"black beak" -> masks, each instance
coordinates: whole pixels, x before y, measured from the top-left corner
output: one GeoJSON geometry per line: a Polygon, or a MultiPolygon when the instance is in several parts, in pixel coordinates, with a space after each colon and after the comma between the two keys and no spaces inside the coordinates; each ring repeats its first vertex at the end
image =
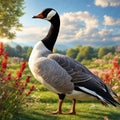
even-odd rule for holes
{"type": "Polygon", "coordinates": [[[37,16],[33,16],[32,18],[37,18],[37,16]]]}

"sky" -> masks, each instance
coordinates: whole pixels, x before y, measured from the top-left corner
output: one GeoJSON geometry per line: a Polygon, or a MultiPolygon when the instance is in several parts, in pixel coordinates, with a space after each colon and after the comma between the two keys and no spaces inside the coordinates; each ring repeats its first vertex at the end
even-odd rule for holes
{"type": "Polygon", "coordinates": [[[101,46],[105,46],[120,45],[120,0],[25,0],[25,10],[24,8],[25,15],[20,18],[20,22],[24,25],[21,32],[17,32],[17,35],[14,41],[20,44],[32,46],[40,40],[42,40],[46,35],[49,29],[50,25],[50,24],[47,20],[34,19],[31,17],[39,13],[45,8],[53,8],[59,13],[61,22],[60,30],[56,44],[55,48],[56,47],[59,49],[66,49],[70,47],[74,47],[77,45],[89,45],[95,47],[101,46]]]}

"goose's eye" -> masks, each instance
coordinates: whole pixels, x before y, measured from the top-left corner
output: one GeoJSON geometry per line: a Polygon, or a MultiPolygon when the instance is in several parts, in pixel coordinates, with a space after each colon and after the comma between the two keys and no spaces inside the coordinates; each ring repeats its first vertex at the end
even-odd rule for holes
{"type": "Polygon", "coordinates": [[[47,10],[43,11],[43,15],[45,19],[46,18],[48,14],[50,11],[51,10],[47,10]]]}

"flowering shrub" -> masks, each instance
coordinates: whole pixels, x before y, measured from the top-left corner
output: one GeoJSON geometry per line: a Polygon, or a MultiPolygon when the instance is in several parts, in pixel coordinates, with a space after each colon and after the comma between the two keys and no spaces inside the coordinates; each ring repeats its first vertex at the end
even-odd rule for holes
{"type": "Polygon", "coordinates": [[[26,66],[27,62],[25,61],[23,61],[21,66],[17,72],[13,75],[14,74],[10,71],[9,70],[8,60],[9,60],[8,54],[4,53],[4,50],[3,43],[0,43],[0,116],[1,120],[13,120],[15,119],[17,114],[18,114],[21,107],[25,100],[31,93],[34,89],[34,85],[32,85],[29,89],[28,84],[30,81],[30,75],[26,76],[26,80],[24,80],[22,76],[26,66]]]}
{"type": "Polygon", "coordinates": [[[109,69],[95,70],[96,71],[92,71],[98,76],[107,84],[117,93],[120,94],[120,57],[119,56],[115,56],[114,58],[107,61],[109,63],[104,63],[107,64],[111,64],[109,69]]]}
{"type": "Polygon", "coordinates": [[[120,58],[117,56],[116,55],[112,61],[111,60],[112,64],[112,67],[105,73],[103,77],[102,77],[104,82],[108,84],[108,85],[112,87],[112,90],[113,88],[116,92],[120,92],[120,58]]]}

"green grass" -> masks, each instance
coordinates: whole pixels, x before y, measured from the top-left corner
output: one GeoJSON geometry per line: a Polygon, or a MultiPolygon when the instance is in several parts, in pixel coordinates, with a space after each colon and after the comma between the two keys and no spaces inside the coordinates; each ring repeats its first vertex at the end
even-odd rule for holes
{"type": "MultiPolygon", "coordinates": [[[[55,111],[57,109],[58,105],[58,96],[51,92],[46,90],[47,91],[36,91],[31,95],[30,100],[31,98],[31,103],[28,104],[28,107],[25,106],[23,111],[21,112],[19,117],[20,119],[21,120],[91,120],[103,120],[106,115],[109,119],[110,120],[120,120],[120,108],[116,108],[111,106],[110,107],[106,107],[102,105],[98,102],[95,101],[91,102],[82,102],[78,101],[76,105],[76,109],[77,113],[76,115],[64,115],[66,114],[60,115],[52,115],[47,112],[48,111],[55,111]]],[[[71,106],[71,100],[65,99],[65,101],[63,105],[63,112],[66,112],[70,110],[71,106]]]]}
{"type": "MultiPolygon", "coordinates": [[[[29,98],[29,102],[30,101],[27,105],[24,105],[22,110],[20,110],[20,113],[18,117],[17,115],[17,120],[104,120],[105,115],[106,116],[110,119],[108,120],[120,120],[120,108],[116,108],[111,106],[110,107],[106,107],[102,105],[98,102],[94,101],[90,102],[83,102],[77,101],[76,108],[77,114],[75,115],[52,115],[47,112],[48,111],[54,111],[57,109],[58,105],[58,96],[55,94],[49,91],[42,85],[38,82],[32,77],[31,79],[31,83],[28,84],[30,85],[35,84],[36,88],[34,92],[33,92],[29,98]]],[[[68,99],[65,99],[63,106],[63,112],[65,112],[69,111],[71,107],[72,101],[68,99]]],[[[19,69],[17,68],[21,65],[16,65],[11,69],[8,70],[11,71],[15,72],[14,74],[16,75],[16,71],[19,69]]],[[[30,74],[30,72],[28,68],[24,71],[23,75],[23,79],[25,79],[25,75],[30,74]]]]}

